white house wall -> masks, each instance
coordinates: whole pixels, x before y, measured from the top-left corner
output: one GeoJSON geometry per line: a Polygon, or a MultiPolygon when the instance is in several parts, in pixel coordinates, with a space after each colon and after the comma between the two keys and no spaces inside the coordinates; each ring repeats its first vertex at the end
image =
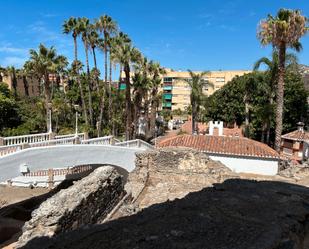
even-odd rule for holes
{"type": "Polygon", "coordinates": [[[225,165],[233,171],[237,173],[248,173],[264,175],[276,175],[278,172],[278,161],[274,159],[265,159],[251,158],[237,157],[223,156],[213,155],[209,155],[209,156],[212,160],[219,161],[225,165]]]}

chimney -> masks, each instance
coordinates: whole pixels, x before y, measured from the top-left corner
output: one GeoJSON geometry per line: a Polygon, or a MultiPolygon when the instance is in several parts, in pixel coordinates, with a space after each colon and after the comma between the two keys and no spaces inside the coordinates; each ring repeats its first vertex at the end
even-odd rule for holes
{"type": "Polygon", "coordinates": [[[301,132],[304,132],[304,123],[302,122],[298,122],[297,125],[297,130],[301,132]]]}
{"type": "Polygon", "coordinates": [[[221,121],[210,121],[209,124],[209,135],[214,135],[214,129],[217,128],[218,128],[218,134],[219,136],[223,136],[223,122],[221,121]]]}

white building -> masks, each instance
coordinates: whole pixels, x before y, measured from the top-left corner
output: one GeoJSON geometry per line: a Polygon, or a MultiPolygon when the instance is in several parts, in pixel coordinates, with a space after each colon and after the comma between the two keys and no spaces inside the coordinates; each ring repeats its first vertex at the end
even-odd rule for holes
{"type": "Polygon", "coordinates": [[[208,154],[211,159],[219,161],[235,172],[240,173],[248,173],[266,175],[276,175],[278,171],[279,154],[274,150],[265,144],[254,140],[242,137],[224,136],[223,131],[223,123],[213,123],[211,122],[209,126],[209,134],[214,134],[213,129],[218,128],[219,130],[218,135],[187,135],[177,136],[161,141],[158,147],[187,147],[199,150],[208,154]]]}

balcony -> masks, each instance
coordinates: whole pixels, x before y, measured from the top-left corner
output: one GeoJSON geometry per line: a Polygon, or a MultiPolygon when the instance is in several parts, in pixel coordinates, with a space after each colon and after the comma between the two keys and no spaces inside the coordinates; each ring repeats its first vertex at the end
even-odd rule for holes
{"type": "Polygon", "coordinates": [[[172,107],[172,103],[170,102],[165,102],[167,103],[163,103],[162,106],[162,107],[166,107],[171,108],[172,107]]]}
{"type": "Polygon", "coordinates": [[[172,94],[170,93],[164,93],[164,95],[163,95],[165,100],[171,100],[172,98],[172,94]]]}
{"type": "Polygon", "coordinates": [[[163,90],[172,90],[173,86],[172,88],[172,85],[164,85],[163,88],[163,90]]]}

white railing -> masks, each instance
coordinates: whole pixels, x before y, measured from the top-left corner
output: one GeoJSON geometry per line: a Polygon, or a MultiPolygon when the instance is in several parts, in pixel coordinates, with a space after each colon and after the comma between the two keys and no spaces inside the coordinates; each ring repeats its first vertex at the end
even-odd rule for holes
{"type": "Polygon", "coordinates": [[[104,137],[94,138],[86,140],[82,140],[81,143],[82,144],[90,144],[107,145],[111,145],[113,142],[113,136],[106,136],[104,137]]]}
{"type": "MultiPolygon", "coordinates": [[[[68,134],[66,135],[59,135],[55,136],[55,139],[58,139],[56,140],[66,138],[71,138],[76,136],[76,134],[68,134]]],[[[85,133],[78,133],[77,136],[78,136],[80,140],[84,140],[85,138],[85,133]]]]}
{"type": "Polygon", "coordinates": [[[17,136],[5,137],[3,138],[4,142],[4,145],[16,145],[28,143],[33,143],[40,142],[44,141],[49,140],[49,133],[40,133],[42,134],[37,134],[27,135],[17,136]]]}
{"type": "Polygon", "coordinates": [[[34,143],[29,143],[30,147],[39,147],[50,146],[63,145],[70,144],[74,144],[75,140],[75,137],[70,137],[66,138],[56,139],[45,141],[34,143]]]}
{"type": "Polygon", "coordinates": [[[139,139],[134,139],[136,140],[132,140],[121,142],[115,143],[116,146],[127,147],[134,147],[150,149],[154,149],[154,146],[153,146],[148,143],[144,141],[139,139]]]}
{"type": "Polygon", "coordinates": [[[0,146],[0,157],[2,157],[9,154],[14,153],[22,149],[22,145],[11,145],[7,146],[0,146]]]}

